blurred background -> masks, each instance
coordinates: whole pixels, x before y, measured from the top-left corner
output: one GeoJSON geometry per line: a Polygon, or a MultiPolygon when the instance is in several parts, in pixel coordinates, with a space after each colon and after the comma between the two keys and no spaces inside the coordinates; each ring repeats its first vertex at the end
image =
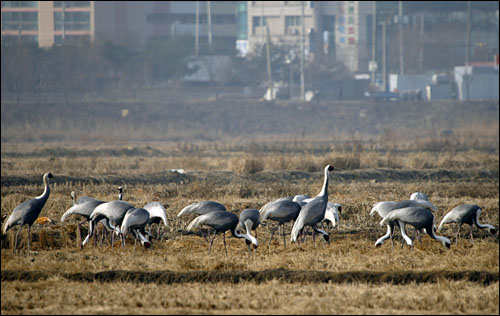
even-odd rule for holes
{"type": "Polygon", "coordinates": [[[1,142],[68,141],[116,143],[158,141],[266,141],[287,140],[371,142],[390,139],[411,140],[429,137],[457,137],[485,143],[492,150],[498,150],[498,92],[499,10],[496,1],[128,1],[2,1],[1,70],[1,142]]]}

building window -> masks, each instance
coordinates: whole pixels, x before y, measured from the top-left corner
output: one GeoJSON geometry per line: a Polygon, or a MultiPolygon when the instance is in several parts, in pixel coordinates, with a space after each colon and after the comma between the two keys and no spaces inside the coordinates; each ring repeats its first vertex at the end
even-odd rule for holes
{"type": "Polygon", "coordinates": [[[350,14],[354,14],[355,8],[353,6],[349,6],[351,7],[348,7],[348,13],[350,14]]]}
{"type": "Polygon", "coordinates": [[[2,1],[1,4],[2,8],[24,8],[22,7],[37,8],[38,6],[38,1],[2,1]]]}
{"type": "Polygon", "coordinates": [[[260,16],[254,16],[253,19],[253,25],[256,26],[265,26],[267,23],[267,17],[263,17],[263,21],[260,16]]]}
{"type": "Polygon", "coordinates": [[[355,45],[355,38],[353,37],[349,37],[348,39],[348,43],[353,45],[354,43],[355,45]]]}
{"type": "Polygon", "coordinates": [[[168,22],[168,14],[164,13],[151,13],[146,16],[146,20],[148,23],[159,24],[167,24],[168,22]]]}
{"type": "Polygon", "coordinates": [[[25,43],[38,44],[38,36],[36,35],[20,35],[22,36],[14,35],[2,35],[2,45],[9,46],[18,44],[20,42],[25,43]]]}
{"type": "Polygon", "coordinates": [[[348,19],[348,24],[355,24],[354,17],[353,16],[349,16],[348,19]]]}
{"type": "Polygon", "coordinates": [[[285,19],[285,27],[292,26],[301,26],[302,24],[302,20],[300,16],[286,16],[285,19]]]}
{"type": "Polygon", "coordinates": [[[55,35],[54,40],[56,45],[60,45],[64,43],[67,44],[78,44],[83,43],[81,44],[86,44],[90,43],[90,36],[88,35],[65,35],[64,40],[63,40],[61,35],[55,35]]]}
{"type": "Polygon", "coordinates": [[[75,8],[90,7],[90,1],[54,1],[54,7],[58,8],[63,6],[63,4],[64,2],[65,8],[75,8]]]}
{"type": "Polygon", "coordinates": [[[263,19],[262,20],[260,16],[254,16],[252,20],[253,21],[252,32],[255,36],[257,28],[261,28],[266,25],[267,25],[267,17],[263,17],[263,19]]]}
{"type": "Polygon", "coordinates": [[[354,34],[355,32],[355,28],[353,27],[348,27],[348,34],[354,34]]]}
{"type": "Polygon", "coordinates": [[[2,30],[38,30],[38,16],[37,12],[2,12],[2,30]]]}
{"type": "Polygon", "coordinates": [[[62,30],[63,23],[64,21],[64,27],[65,31],[80,31],[84,30],[89,31],[90,29],[90,12],[63,12],[54,12],[54,29],[60,31],[58,30],[62,30]]]}

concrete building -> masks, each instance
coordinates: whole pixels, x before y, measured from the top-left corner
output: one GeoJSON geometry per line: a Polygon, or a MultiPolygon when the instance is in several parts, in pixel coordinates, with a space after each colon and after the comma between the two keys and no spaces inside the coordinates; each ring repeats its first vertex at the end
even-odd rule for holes
{"type": "Polygon", "coordinates": [[[269,28],[271,41],[276,44],[283,43],[295,47],[296,55],[299,56],[300,42],[302,35],[302,7],[304,10],[305,52],[308,58],[318,53],[323,53],[343,61],[352,72],[366,72],[368,68],[368,62],[371,51],[371,19],[373,2],[351,1],[247,1],[247,21],[238,20],[240,24],[244,21],[248,26],[248,35],[246,39],[247,43],[239,44],[248,47],[248,51],[253,52],[266,42],[266,24],[269,28]]]}
{"type": "MultiPolygon", "coordinates": [[[[111,40],[117,44],[133,46],[143,46],[147,40],[153,37],[166,37],[185,36],[196,37],[196,1],[99,1],[96,4],[96,35],[107,40],[111,40]]],[[[236,40],[236,21],[235,17],[236,7],[236,1],[198,1],[198,38],[200,46],[208,45],[210,35],[214,45],[228,45],[233,48],[236,40]],[[208,8],[210,4],[210,22],[211,26],[209,29],[208,8]]]]}
{"type": "Polygon", "coordinates": [[[95,27],[94,1],[1,1],[1,22],[2,24],[1,35],[2,44],[14,43],[19,41],[24,42],[36,42],[41,47],[48,47],[66,41],[77,41],[84,40],[91,41],[94,39],[95,27]]]}
{"type": "Polygon", "coordinates": [[[6,44],[21,41],[38,43],[39,47],[47,47],[64,42],[84,40],[93,41],[97,38],[111,41],[115,44],[137,47],[143,46],[151,37],[169,37],[186,35],[194,37],[196,33],[196,3],[199,3],[199,23],[198,32],[200,46],[207,44],[210,37],[216,49],[226,45],[233,48],[236,41],[236,1],[230,1],[52,1],[2,1],[1,16],[2,28],[1,33],[2,43],[6,44]],[[209,4],[211,11],[209,20],[208,11],[209,4]],[[211,27],[208,26],[210,20],[211,27]]]}

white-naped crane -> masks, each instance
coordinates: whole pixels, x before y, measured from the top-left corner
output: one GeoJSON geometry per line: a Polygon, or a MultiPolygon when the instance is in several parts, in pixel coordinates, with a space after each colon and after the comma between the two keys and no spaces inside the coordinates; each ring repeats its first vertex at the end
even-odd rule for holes
{"type": "Polygon", "coordinates": [[[341,214],[342,210],[342,206],[338,203],[334,203],[329,201],[326,208],[325,212],[325,216],[322,222],[326,222],[327,226],[329,221],[333,227],[337,226],[339,222],[339,215],[341,214]]]}
{"type": "Polygon", "coordinates": [[[159,202],[151,202],[147,204],[143,207],[143,208],[148,211],[150,216],[149,218],[148,225],[152,226],[152,224],[156,224],[157,226],[157,239],[160,240],[160,226],[161,222],[163,222],[166,228],[167,224],[167,217],[165,207],[159,202]]]}
{"type": "MultiPolygon", "coordinates": [[[[395,210],[408,207],[420,207],[428,209],[431,211],[437,211],[437,207],[432,203],[428,201],[420,199],[412,199],[414,200],[392,201],[384,201],[376,203],[372,208],[370,212],[370,216],[373,216],[376,212],[382,218],[386,217],[389,213],[395,210]]],[[[394,246],[393,238],[395,223],[390,220],[387,224],[387,233],[381,237],[375,242],[375,246],[378,247],[382,245],[386,239],[392,238],[391,239],[392,248],[394,246]]]]}
{"type": "Polygon", "coordinates": [[[243,238],[247,241],[251,243],[254,247],[258,247],[258,242],[256,238],[246,233],[240,233],[237,229],[237,227],[239,220],[238,216],[233,213],[226,211],[214,211],[199,216],[192,221],[188,226],[187,229],[189,231],[197,227],[204,225],[211,227],[214,231],[214,234],[210,241],[210,244],[208,254],[210,254],[213,243],[215,238],[218,233],[223,233],[224,248],[227,257],[227,249],[225,237],[225,232],[229,230],[233,236],[239,238],[243,238]]]}
{"type": "Polygon", "coordinates": [[[103,201],[97,200],[87,196],[82,197],[76,202],[75,191],[71,191],[71,195],[73,202],[73,206],[68,209],[61,217],[61,222],[65,222],[67,218],[71,215],[77,215],[82,217],[85,219],[81,222],[78,222],[77,227],[77,241],[79,246],[81,247],[82,240],[81,239],[81,224],[84,224],[86,222],[90,222],[90,216],[96,207],[101,204],[106,203],[103,201]]]}
{"type": "Polygon", "coordinates": [[[305,194],[298,194],[300,195],[295,195],[292,200],[294,202],[298,203],[301,207],[306,204],[305,200],[307,200],[311,198],[309,195],[305,194]]]}
{"type": "Polygon", "coordinates": [[[71,195],[70,193],[73,203],[73,205],[79,204],[90,201],[97,200],[93,198],[88,196],[82,196],[78,198],[78,200],[76,199],[76,195],[75,191],[71,191],[71,195]]]}
{"type": "Polygon", "coordinates": [[[16,224],[20,226],[15,236],[15,242],[13,252],[17,251],[18,236],[24,225],[28,225],[28,233],[27,240],[28,252],[30,252],[31,238],[31,227],[38,217],[50,195],[49,179],[53,177],[52,173],[48,172],[43,175],[44,190],[41,195],[30,200],[24,202],[15,207],[5,223],[3,229],[3,235],[16,224]]]}
{"type": "Polygon", "coordinates": [[[435,234],[434,227],[435,218],[432,212],[428,208],[416,207],[405,207],[390,212],[380,221],[380,225],[386,225],[390,222],[398,222],[400,227],[401,233],[404,239],[409,246],[413,249],[413,243],[410,237],[407,236],[405,228],[406,224],[412,225],[416,230],[425,229],[428,235],[432,238],[442,243],[446,248],[450,248],[451,242],[448,238],[441,236],[435,234]]]}
{"type": "Polygon", "coordinates": [[[260,215],[260,221],[263,222],[267,220],[278,222],[275,228],[272,229],[270,238],[268,243],[270,244],[274,234],[277,229],[281,227],[283,238],[284,247],[286,248],[285,231],[285,224],[292,221],[295,221],[297,218],[301,209],[299,204],[285,198],[281,198],[264,205],[259,211],[260,215]]]}
{"type": "Polygon", "coordinates": [[[427,201],[429,201],[429,199],[427,195],[427,194],[420,192],[415,192],[411,194],[410,199],[411,200],[419,199],[427,201]]]}
{"type": "Polygon", "coordinates": [[[296,242],[299,232],[303,231],[305,226],[310,226],[313,228],[313,232],[321,233],[324,239],[329,243],[329,234],[322,230],[317,228],[317,224],[325,218],[325,214],[328,201],[328,194],[329,172],[335,170],[331,165],[327,165],[324,170],[324,179],[323,186],[319,194],[312,200],[303,206],[299,213],[298,217],[293,226],[291,236],[291,241],[296,242]]]}
{"type": "Polygon", "coordinates": [[[189,205],[185,207],[178,213],[177,217],[180,217],[189,214],[201,215],[214,211],[226,211],[226,207],[222,204],[218,202],[207,200],[203,200],[205,201],[196,202],[189,205]]]}
{"type": "Polygon", "coordinates": [[[125,240],[128,233],[131,232],[135,235],[134,250],[135,253],[135,246],[136,248],[137,239],[140,239],[141,243],[145,248],[149,248],[150,244],[149,240],[144,236],[146,233],[145,228],[148,223],[150,219],[150,215],[149,211],[143,208],[131,208],[126,212],[122,222],[120,228],[122,235],[122,247],[125,247],[125,240]]]}
{"type": "MultiPolygon", "coordinates": [[[[82,243],[82,248],[86,245],[89,239],[95,232],[95,226],[100,220],[105,219],[110,227],[113,229],[115,234],[121,234],[120,227],[126,212],[131,208],[135,208],[130,204],[121,200],[115,200],[113,201],[107,202],[99,205],[95,208],[90,217],[91,221],[90,222],[89,232],[86,238],[82,243]]],[[[113,248],[114,240],[114,234],[112,234],[112,240],[111,244],[113,248]]]]}
{"type": "Polygon", "coordinates": [[[480,229],[487,228],[490,233],[494,235],[496,234],[497,230],[495,227],[489,224],[481,224],[479,221],[479,217],[481,213],[482,209],[478,205],[472,204],[463,204],[455,207],[444,216],[439,225],[438,232],[442,229],[443,225],[449,223],[457,223],[458,227],[456,235],[456,244],[458,244],[458,240],[460,229],[463,224],[468,224],[470,227],[470,234],[471,240],[473,243],[473,227],[474,225],[480,229]]]}
{"type": "Polygon", "coordinates": [[[118,193],[118,200],[123,200],[123,189],[120,185],[118,188],[119,195],[118,193]]]}
{"type": "MultiPolygon", "coordinates": [[[[254,230],[255,232],[255,238],[257,238],[257,233],[256,229],[259,227],[260,223],[260,215],[259,210],[251,208],[247,208],[242,211],[239,216],[239,225],[243,227],[248,235],[251,235],[251,231],[254,230]]],[[[245,240],[246,243],[248,247],[249,255],[251,252],[251,246],[250,248],[251,243],[247,240],[245,240]]]]}

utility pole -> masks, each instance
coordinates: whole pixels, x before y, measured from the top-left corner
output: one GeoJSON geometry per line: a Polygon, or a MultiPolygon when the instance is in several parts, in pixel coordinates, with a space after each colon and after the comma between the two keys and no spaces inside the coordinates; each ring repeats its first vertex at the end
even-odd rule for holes
{"type": "Polygon", "coordinates": [[[471,2],[467,0],[467,24],[466,45],[466,55],[465,66],[465,70],[464,77],[465,75],[466,100],[469,100],[469,68],[470,56],[471,34],[471,2]]]}
{"type": "Polygon", "coordinates": [[[266,54],[267,66],[267,70],[269,85],[270,99],[274,101],[273,85],[271,68],[270,51],[270,37],[269,28],[267,24],[266,26],[266,31],[267,35],[266,40],[267,41],[266,46],[266,54]]]}
{"type": "Polygon", "coordinates": [[[211,1],[207,1],[207,12],[208,18],[207,16],[208,30],[208,40],[209,50],[211,54],[212,52],[212,39],[211,20],[211,1]]]}
{"type": "Polygon", "coordinates": [[[376,58],[376,32],[377,20],[376,1],[372,1],[372,30],[372,66],[371,73],[372,71],[371,80],[371,84],[375,86],[375,76],[376,68],[375,70],[376,58]]]}
{"type": "Polygon", "coordinates": [[[424,12],[422,12],[420,16],[421,19],[420,24],[420,43],[419,62],[419,68],[420,72],[423,72],[424,56],[424,12]]]}
{"type": "Polygon", "coordinates": [[[265,36],[264,19],[264,1],[261,1],[261,13],[260,26],[262,30],[261,36],[262,34],[262,44],[266,43],[265,42],[265,36]]]}
{"type": "Polygon", "coordinates": [[[62,40],[61,42],[64,42],[65,40],[65,17],[66,1],[62,1],[62,38],[61,36],[62,40]]]}
{"type": "Polygon", "coordinates": [[[403,45],[403,5],[402,1],[398,1],[398,16],[399,36],[399,62],[400,66],[399,69],[399,74],[402,75],[404,74],[403,45]]]}
{"type": "Polygon", "coordinates": [[[305,55],[304,57],[305,42],[304,44],[305,38],[305,16],[304,9],[305,11],[304,5],[304,1],[301,1],[302,15],[302,31],[300,43],[301,57],[301,72],[300,76],[301,82],[301,100],[305,102],[305,91],[304,72],[304,61],[305,55]]]}
{"type": "Polygon", "coordinates": [[[198,56],[199,50],[199,1],[196,1],[196,6],[195,31],[195,56],[198,56]]]}
{"type": "Polygon", "coordinates": [[[387,32],[386,31],[386,21],[382,21],[382,53],[383,57],[382,58],[383,78],[383,91],[387,93],[387,84],[386,80],[387,74],[387,70],[386,41],[387,32]]]}

